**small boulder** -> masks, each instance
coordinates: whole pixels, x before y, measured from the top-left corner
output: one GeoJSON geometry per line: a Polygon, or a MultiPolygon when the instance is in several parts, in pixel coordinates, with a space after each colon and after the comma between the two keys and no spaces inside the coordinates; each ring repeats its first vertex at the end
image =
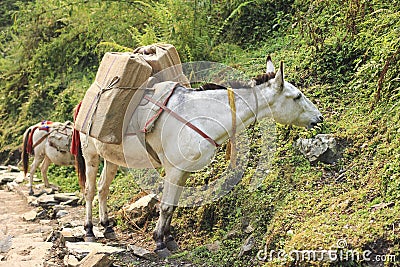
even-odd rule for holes
{"type": "Polygon", "coordinates": [[[4,253],[8,252],[8,251],[12,246],[12,236],[8,235],[6,236],[0,236],[0,253],[4,253]]]}
{"type": "Polygon", "coordinates": [[[54,195],[54,199],[60,202],[67,202],[67,201],[79,199],[74,193],[58,193],[54,195]]]}
{"type": "Polygon", "coordinates": [[[239,256],[240,257],[252,250],[255,244],[255,240],[254,236],[249,236],[245,241],[240,251],[239,256]]]}
{"type": "Polygon", "coordinates": [[[15,176],[7,175],[2,175],[4,176],[0,177],[0,185],[6,184],[14,181],[15,179],[16,181],[16,177],[15,176]]]}
{"type": "Polygon", "coordinates": [[[144,248],[138,246],[132,245],[128,245],[128,249],[126,249],[136,256],[142,258],[149,260],[155,260],[157,259],[157,255],[155,253],[148,250],[144,248]]]}
{"type": "Polygon", "coordinates": [[[113,260],[111,260],[108,254],[104,253],[99,253],[95,251],[92,251],[81,261],[79,266],[82,267],[107,267],[112,266],[113,262],[113,260]]]}
{"type": "Polygon", "coordinates": [[[51,207],[56,205],[60,203],[56,200],[55,201],[54,195],[50,195],[44,194],[37,199],[38,205],[39,205],[45,208],[51,207]]]}
{"type": "Polygon", "coordinates": [[[72,255],[65,255],[64,260],[64,265],[67,267],[76,267],[80,265],[80,263],[76,257],[72,255]]]}
{"type": "Polygon", "coordinates": [[[301,138],[296,141],[295,146],[310,162],[316,162],[318,161],[329,164],[332,164],[338,160],[340,156],[338,150],[337,142],[333,136],[326,134],[317,134],[314,138],[306,139],[301,138]]]}
{"type": "Polygon", "coordinates": [[[57,210],[56,217],[57,218],[61,218],[69,214],[68,211],[64,210],[59,210],[58,212],[57,210]]]}
{"type": "Polygon", "coordinates": [[[88,255],[90,252],[94,251],[97,253],[111,254],[118,253],[125,251],[126,250],[117,247],[109,246],[100,243],[88,242],[65,242],[65,245],[69,253],[74,255],[75,256],[79,259],[81,259],[88,255]]]}
{"type": "Polygon", "coordinates": [[[144,196],[139,199],[133,203],[126,205],[122,208],[123,215],[130,221],[132,221],[135,225],[142,226],[151,215],[155,213],[156,209],[155,207],[158,201],[156,195],[157,194],[151,194],[144,196]]]}
{"type": "Polygon", "coordinates": [[[26,212],[26,213],[22,215],[23,219],[27,221],[33,221],[35,220],[37,216],[37,212],[34,210],[30,210],[32,211],[26,212]]]}

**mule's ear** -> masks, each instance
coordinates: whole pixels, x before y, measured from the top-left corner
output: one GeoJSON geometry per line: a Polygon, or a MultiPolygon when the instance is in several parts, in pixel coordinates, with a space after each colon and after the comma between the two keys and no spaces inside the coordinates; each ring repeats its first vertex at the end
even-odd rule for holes
{"type": "Polygon", "coordinates": [[[269,54],[266,60],[266,73],[275,73],[275,69],[270,55],[269,54]]]}
{"type": "Polygon", "coordinates": [[[277,73],[276,72],[275,80],[278,85],[279,88],[282,89],[283,89],[284,81],[284,76],[283,65],[283,61],[280,62],[280,67],[277,73]]]}

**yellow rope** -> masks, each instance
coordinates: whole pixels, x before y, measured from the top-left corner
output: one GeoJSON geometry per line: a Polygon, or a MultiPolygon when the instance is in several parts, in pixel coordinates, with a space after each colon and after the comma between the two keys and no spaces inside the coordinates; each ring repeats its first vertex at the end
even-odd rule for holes
{"type": "Polygon", "coordinates": [[[227,158],[230,159],[232,168],[236,168],[236,163],[237,153],[235,135],[236,137],[236,113],[235,96],[232,88],[228,87],[230,88],[227,88],[229,103],[231,111],[232,121],[232,136],[231,136],[227,147],[227,158]],[[228,155],[229,151],[231,155],[228,155]]]}

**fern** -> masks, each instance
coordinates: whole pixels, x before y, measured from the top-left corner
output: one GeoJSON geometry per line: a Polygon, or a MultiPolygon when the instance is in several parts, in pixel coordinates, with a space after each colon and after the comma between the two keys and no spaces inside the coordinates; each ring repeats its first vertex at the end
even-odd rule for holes
{"type": "Polygon", "coordinates": [[[238,5],[224,21],[222,25],[218,28],[216,32],[215,39],[216,40],[219,38],[221,33],[228,24],[231,19],[235,17],[239,12],[240,14],[241,9],[246,6],[256,1],[254,0],[250,1],[247,1],[238,5]]]}
{"type": "Polygon", "coordinates": [[[113,42],[100,42],[98,45],[98,47],[103,47],[107,50],[118,52],[132,52],[133,50],[133,48],[126,47],[115,43],[113,42]]]}

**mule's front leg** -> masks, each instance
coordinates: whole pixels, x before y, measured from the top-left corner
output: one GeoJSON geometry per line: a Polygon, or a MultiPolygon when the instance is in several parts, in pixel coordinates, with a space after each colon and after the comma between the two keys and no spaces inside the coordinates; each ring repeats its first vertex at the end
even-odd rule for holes
{"type": "Polygon", "coordinates": [[[90,159],[86,161],[86,178],[87,178],[85,186],[85,191],[84,196],[85,194],[86,208],[86,219],[85,223],[84,228],[86,232],[85,237],[85,242],[95,242],[95,236],[93,230],[92,214],[92,210],[93,200],[95,195],[96,189],[96,179],[99,161],[97,154],[90,159]]]}
{"type": "Polygon", "coordinates": [[[173,217],[172,216],[174,210],[174,206],[169,204],[163,203],[161,203],[160,208],[160,214],[159,218],[157,222],[156,228],[153,234],[153,238],[156,243],[156,247],[155,251],[160,258],[165,258],[171,255],[171,254],[164,241],[165,231],[166,225],[169,217],[173,217]]]}
{"type": "Polygon", "coordinates": [[[179,246],[172,235],[171,230],[171,224],[173,212],[174,212],[176,207],[173,207],[173,211],[169,216],[166,221],[165,230],[164,229],[165,241],[166,246],[171,252],[175,251],[179,249],[179,246]]]}
{"type": "Polygon", "coordinates": [[[100,223],[105,229],[104,233],[104,237],[108,239],[115,239],[116,237],[115,233],[110,223],[108,218],[107,205],[107,197],[109,193],[109,187],[117,172],[118,166],[108,161],[104,161],[104,166],[98,186],[99,202],[99,209],[100,223]]]}
{"type": "Polygon", "coordinates": [[[178,247],[171,234],[170,229],[170,225],[173,214],[175,208],[178,204],[179,198],[182,192],[188,173],[186,173],[174,168],[166,169],[166,177],[164,183],[164,188],[163,190],[160,208],[160,216],[155,230],[153,234],[153,237],[156,243],[156,248],[155,252],[160,256],[158,257],[164,258],[170,255],[170,249],[175,251],[178,247]]]}

